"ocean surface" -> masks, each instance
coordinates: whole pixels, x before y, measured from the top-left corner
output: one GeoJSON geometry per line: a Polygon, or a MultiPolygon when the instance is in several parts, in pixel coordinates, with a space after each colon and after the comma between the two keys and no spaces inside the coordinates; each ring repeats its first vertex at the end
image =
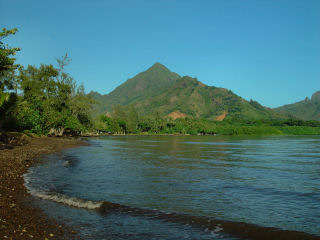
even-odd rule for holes
{"type": "Polygon", "coordinates": [[[285,239],[320,239],[320,137],[296,136],[242,137],[205,136],[111,136],[89,139],[90,146],[79,147],[43,157],[43,164],[31,168],[25,176],[25,184],[34,198],[34,203],[42,208],[48,215],[77,229],[82,239],[247,239],[271,239],[280,235],[285,239]]]}

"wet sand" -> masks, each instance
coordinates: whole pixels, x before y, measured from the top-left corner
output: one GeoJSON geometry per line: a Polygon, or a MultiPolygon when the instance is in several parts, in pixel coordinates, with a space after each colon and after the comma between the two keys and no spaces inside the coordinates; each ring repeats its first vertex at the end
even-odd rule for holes
{"type": "Polygon", "coordinates": [[[79,239],[75,231],[60,223],[47,217],[40,209],[31,204],[32,198],[27,192],[24,183],[23,174],[26,173],[29,167],[39,162],[38,158],[40,155],[53,153],[68,148],[86,145],[86,142],[71,138],[56,138],[43,137],[39,138],[27,138],[28,143],[22,146],[16,146],[11,149],[0,149],[0,239],[52,239],[79,239]]]}

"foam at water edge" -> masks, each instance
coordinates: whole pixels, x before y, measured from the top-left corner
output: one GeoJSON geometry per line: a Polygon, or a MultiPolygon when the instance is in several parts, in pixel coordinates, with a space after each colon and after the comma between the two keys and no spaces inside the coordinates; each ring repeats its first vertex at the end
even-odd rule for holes
{"type": "Polygon", "coordinates": [[[95,202],[90,200],[86,200],[70,197],[64,195],[56,194],[43,193],[32,190],[29,190],[29,191],[32,195],[45,200],[50,200],[58,203],[62,203],[73,207],[89,209],[89,210],[101,208],[102,202],[95,202]]]}
{"type": "Polygon", "coordinates": [[[65,204],[69,206],[80,208],[83,208],[91,210],[100,208],[103,202],[97,202],[89,200],[85,200],[73,197],[71,197],[61,194],[53,193],[49,193],[42,191],[37,190],[30,187],[30,180],[28,174],[24,174],[25,185],[29,193],[34,196],[44,200],[48,200],[53,201],[59,203],[65,204]]]}

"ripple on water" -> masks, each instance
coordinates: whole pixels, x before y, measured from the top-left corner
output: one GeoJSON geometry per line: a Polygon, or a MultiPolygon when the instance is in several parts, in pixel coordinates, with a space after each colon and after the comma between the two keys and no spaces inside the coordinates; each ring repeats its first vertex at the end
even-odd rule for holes
{"type": "Polygon", "coordinates": [[[176,137],[172,136],[126,137],[105,137],[92,140],[93,145],[68,150],[59,155],[46,156],[46,163],[33,168],[26,179],[26,184],[32,189],[37,189],[38,197],[60,203],[77,202],[82,204],[68,204],[78,208],[72,208],[48,201],[40,201],[39,204],[51,215],[64,220],[73,226],[81,226],[81,232],[89,239],[139,239],[144,238],[153,239],[208,239],[231,238],[232,234],[241,238],[246,237],[234,231],[238,228],[251,229],[256,234],[260,232],[273,232],[277,229],[291,230],[282,234],[293,239],[300,234],[292,231],[296,230],[320,236],[319,184],[320,180],[320,164],[319,137],[263,137],[250,139],[235,137],[176,137]],[[78,209],[88,199],[93,204],[102,204],[95,208],[99,210],[105,201],[117,204],[116,210],[104,212],[93,210],[89,211],[78,209]],[[259,224],[260,228],[254,228],[251,224],[259,224]]]}

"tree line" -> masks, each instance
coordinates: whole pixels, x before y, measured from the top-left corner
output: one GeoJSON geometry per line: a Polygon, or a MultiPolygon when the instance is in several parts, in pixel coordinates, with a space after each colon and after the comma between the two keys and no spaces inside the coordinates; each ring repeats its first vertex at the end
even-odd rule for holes
{"type": "Polygon", "coordinates": [[[137,112],[133,105],[129,106],[129,107],[117,106],[107,115],[101,115],[100,118],[95,125],[97,130],[110,134],[179,134],[202,135],[242,135],[291,134],[295,134],[299,135],[304,134],[320,134],[320,121],[306,121],[298,119],[254,119],[232,118],[227,118],[222,121],[194,118],[190,117],[173,119],[167,115],[161,113],[157,111],[149,115],[142,115],[137,112]]]}
{"type": "Polygon", "coordinates": [[[38,67],[29,65],[26,67],[16,64],[14,56],[21,49],[10,47],[2,41],[11,35],[16,34],[17,28],[9,30],[4,28],[0,33],[0,130],[5,131],[19,131],[30,132],[40,134],[51,134],[58,135],[68,131],[73,133],[77,133],[93,127],[92,121],[90,115],[91,105],[95,103],[91,98],[86,95],[82,85],[78,86],[74,80],[69,74],[65,72],[65,67],[70,63],[70,58],[66,55],[57,60],[57,68],[51,64],[42,64],[38,67]]]}

